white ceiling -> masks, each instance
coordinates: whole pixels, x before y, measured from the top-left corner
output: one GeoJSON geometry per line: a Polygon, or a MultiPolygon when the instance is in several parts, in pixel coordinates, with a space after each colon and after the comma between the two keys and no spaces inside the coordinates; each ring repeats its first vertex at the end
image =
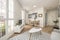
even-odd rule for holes
{"type": "Polygon", "coordinates": [[[56,8],[58,5],[58,0],[19,0],[21,4],[23,7],[24,8],[28,10],[29,10],[33,9],[33,5],[34,5],[38,6],[35,8],[45,7],[43,8],[49,9],[56,8]]]}

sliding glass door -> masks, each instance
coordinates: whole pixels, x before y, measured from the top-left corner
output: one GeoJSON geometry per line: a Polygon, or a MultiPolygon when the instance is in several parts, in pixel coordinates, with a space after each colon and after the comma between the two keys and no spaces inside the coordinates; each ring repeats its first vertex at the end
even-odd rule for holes
{"type": "Polygon", "coordinates": [[[5,33],[6,21],[7,17],[6,16],[6,0],[0,0],[0,37],[4,36],[5,34],[5,33]]]}

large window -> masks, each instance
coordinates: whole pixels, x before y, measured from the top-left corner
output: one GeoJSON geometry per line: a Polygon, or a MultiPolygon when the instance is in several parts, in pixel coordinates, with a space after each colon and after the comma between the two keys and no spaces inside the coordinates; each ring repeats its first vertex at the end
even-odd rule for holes
{"type": "Polygon", "coordinates": [[[14,18],[13,5],[13,0],[0,0],[0,37],[4,35],[12,30],[13,30],[14,22],[14,18]]]}

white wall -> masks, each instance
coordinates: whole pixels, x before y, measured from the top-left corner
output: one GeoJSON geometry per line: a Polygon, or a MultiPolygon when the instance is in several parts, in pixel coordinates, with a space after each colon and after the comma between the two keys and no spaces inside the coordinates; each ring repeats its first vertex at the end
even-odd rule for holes
{"type": "Polygon", "coordinates": [[[45,26],[45,14],[46,12],[44,8],[40,8],[42,9],[38,10],[38,14],[42,14],[42,17],[38,17],[38,20],[40,20],[40,26],[43,27],[45,26]]]}
{"type": "Polygon", "coordinates": [[[22,16],[22,24],[25,25],[26,17],[25,18],[26,13],[25,10],[21,10],[22,16]]]}
{"type": "Polygon", "coordinates": [[[59,18],[59,29],[60,27],[60,16],[59,18]]]}
{"type": "Polygon", "coordinates": [[[47,25],[54,25],[53,21],[57,19],[58,19],[58,10],[56,9],[54,10],[49,10],[47,13],[47,25]]]}
{"type": "Polygon", "coordinates": [[[27,25],[28,21],[28,16],[29,12],[25,12],[25,22],[27,25]]]}
{"type": "Polygon", "coordinates": [[[14,0],[14,18],[16,19],[15,22],[15,23],[20,19],[22,19],[21,7],[18,1],[16,0],[14,0]]]}

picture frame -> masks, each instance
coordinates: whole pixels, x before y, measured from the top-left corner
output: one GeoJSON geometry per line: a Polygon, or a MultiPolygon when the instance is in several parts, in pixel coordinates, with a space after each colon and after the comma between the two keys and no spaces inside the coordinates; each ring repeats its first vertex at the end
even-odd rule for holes
{"type": "Polygon", "coordinates": [[[28,17],[28,18],[32,18],[36,19],[37,17],[37,13],[31,13],[33,14],[29,14],[28,17]]]}

